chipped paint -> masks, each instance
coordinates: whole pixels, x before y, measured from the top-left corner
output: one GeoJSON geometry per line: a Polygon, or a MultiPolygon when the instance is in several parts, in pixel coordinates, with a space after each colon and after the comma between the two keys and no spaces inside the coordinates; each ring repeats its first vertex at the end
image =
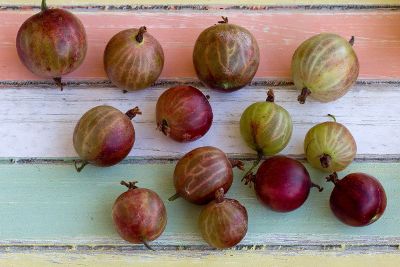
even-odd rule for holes
{"type": "MultiPolygon", "coordinates": [[[[235,195],[248,206],[252,217],[248,235],[239,247],[220,252],[212,250],[202,242],[195,227],[195,220],[198,210],[184,202],[168,203],[172,224],[158,241],[154,242],[158,252],[145,251],[142,246],[132,246],[120,240],[113,229],[109,215],[110,205],[120,190],[116,184],[122,176],[137,176],[143,185],[156,188],[165,199],[174,191],[165,173],[172,172],[174,161],[179,155],[165,157],[155,156],[129,158],[119,165],[108,169],[89,168],[82,174],[74,173],[70,159],[30,158],[34,150],[24,158],[9,159],[10,153],[0,160],[2,215],[0,222],[0,267],[29,266],[105,266],[109,267],[132,266],[172,266],[177,267],[195,265],[200,267],[241,266],[261,267],[268,266],[298,267],[321,266],[333,267],[338,266],[398,266],[400,261],[400,236],[396,214],[399,204],[393,200],[381,221],[366,228],[348,228],[333,219],[326,202],[329,190],[320,195],[313,192],[305,206],[294,214],[286,215],[270,213],[258,204],[252,191],[236,182],[229,194],[235,195]],[[318,218],[318,221],[299,220],[298,218],[318,218]],[[179,220],[183,210],[188,218],[179,220]]],[[[95,19],[84,18],[94,29],[103,13],[97,11],[113,11],[115,16],[126,16],[112,20],[107,24],[129,26],[121,23],[130,15],[128,11],[145,10],[144,21],[152,21],[150,11],[181,14],[175,17],[174,23],[193,31],[184,21],[189,16],[186,12],[205,15],[207,10],[228,12],[243,15],[266,14],[271,10],[310,12],[306,17],[314,16],[315,21],[323,12],[328,19],[330,10],[346,10],[342,17],[333,19],[330,26],[324,25],[317,28],[314,20],[297,32],[296,43],[308,35],[310,27],[314,31],[342,29],[340,24],[336,27],[336,22],[346,17],[352,31],[361,30],[360,53],[371,58],[370,52],[381,47],[390,57],[373,61],[377,54],[363,65],[372,71],[364,74],[364,78],[389,79],[385,81],[359,81],[358,85],[371,87],[375,85],[388,88],[392,85],[398,86],[400,75],[393,55],[398,49],[397,28],[384,26],[396,24],[400,4],[398,0],[331,1],[315,0],[204,0],[200,1],[176,0],[165,0],[161,6],[159,0],[142,0],[133,6],[131,0],[47,0],[50,6],[61,5],[80,12],[80,16],[91,16],[95,19]],[[374,68],[383,61],[390,62],[380,69],[374,68]],[[357,16],[350,17],[353,10],[357,16]],[[375,39],[381,40],[378,47],[375,39]]],[[[361,154],[348,171],[368,171],[381,177],[390,195],[397,193],[395,184],[398,180],[398,154],[386,155],[361,154]]],[[[12,62],[11,67],[19,63],[15,58],[14,35],[16,27],[32,8],[37,10],[39,0],[0,0],[0,10],[3,16],[12,10],[24,10],[2,22],[7,33],[0,43],[9,50],[1,50],[0,55],[12,55],[5,62],[12,62]]],[[[90,88],[110,101],[106,93],[98,88],[110,88],[110,83],[104,77],[99,60],[93,67],[96,71],[79,77],[86,81],[76,81],[76,76],[71,76],[67,87],[90,88]]],[[[18,66],[13,73],[3,68],[3,80],[11,77],[11,81],[0,81],[0,87],[49,88],[53,85],[42,81],[21,81],[17,79],[37,79],[18,66]]],[[[289,77],[285,71],[271,72],[264,70],[251,85],[256,87],[293,85],[284,79],[289,77]],[[278,80],[266,80],[265,77],[278,77],[278,80]]],[[[177,78],[170,73],[154,86],[165,87],[182,81],[198,85],[192,72],[186,73],[181,71],[177,78]]],[[[11,111],[4,111],[3,124],[14,123],[26,112],[33,112],[35,105],[22,107],[14,119],[11,111]]],[[[278,14],[259,30],[276,38],[283,29],[274,27],[278,14]]],[[[49,96],[49,91],[37,89],[26,98],[30,101],[37,98],[49,96]]],[[[294,49],[295,45],[292,39],[278,37],[275,42],[294,49]]],[[[14,107],[17,100],[8,96],[5,88],[3,111],[8,103],[14,107]]],[[[72,94],[83,96],[85,90],[67,90],[65,100],[72,94]]],[[[166,47],[170,56],[172,50],[178,55],[186,46],[178,47],[177,53],[173,44],[166,47]]],[[[160,22],[155,29],[159,34],[169,26],[160,22]]],[[[249,159],[254,155],[241,153],[231,155],[238,158],[249,159]]],[[[313,179],[323,179],[323,174],[312,171],[313,179]]],[[[112,30],[99,27],[103,38],[105,30],[110,37],[112,30]]],[[[25,95],[23,89],[18,92],[18,102],[25,95]]],[[[49,108],[49,115],[64,114],[49,108]]],[[[301,24],[297,22],[287,29],[297,29],[301,24]]],[[[129,25],[137,24],[142,21],[134,19],[129,25]]],[[[36,139],[29,145],[35,149],[36,139]]],[[[191,65],[184,65],[185,69],[191,70],[191,65]]],[[[280,23],[290,21],[282,17],[280,23]]],[[[98,56],[102,48],[92,54],[98,56]]],[[[60,117],[59,121],[65,121],[65,117],[60,117]]],[[[272,66],[279,66],[277,60],[272,66]]],[[[267,60],[269,69],[272,62],[267,60]]],[[[208,22],[197,27],[205,27],[208,22]]],[[[32,113],[40,117],[40,112],[32,113]]],[[[303,159],[302,154],[295,157],[303,159]]],[[[87,61],[93,62],[94,56],[87,61]]]]}
{"type": "MultiPolygon", "coordinates": [[[[183,246],[182,250],[201,249],[210,249],[202,240],[197,227],[197,220],[201,207],[192,205],[181,199],[173,202],[166,201],[175,191],[172,180],[175,163],[161,164],[122,164],[107,168],[88,166],[81,173],[77,173],[72,164],[0,164],[1,214],[0,249],[5,248],[15,249],[19,242],[22,249],[30,249],[29,244],[39,247],[76,245],[75,249],[83,250],[88,246],[93,250],[104,248],[120,250],[128,249],[135,250],[144,249],[139,245],[129,248],[129,244],[120,239],[113,226],[111,216],[112,205],[115,199],[124,189],[118,184],[121,179],[134,179],[139,181],[139,186],[155,190],[165,202],[169,219],[168,225],[163,235],[152,244],[156,249],[173,251],[178,246],[183,246]],[[29,232],[27,226],[26,221],[29,221],[29,232]]],[[[235,181],[227,194],[228,198],[233,196],[249,210],[249,229],[245,238],[237,249],[249,251],[261,250],[263,245],[267,245],[264,249],[293,246],[309,249],[313,246],[325,246],[337,249],[341,244],[345,250],[351,249],[353,245],[395,245],[396,252],[400,239],[399,219],[396,212],[400,207],[400,202],[394,201],[397,191],[399,163],[353,163],[341,176],[350,172],[362,171],[378,177],[386,190],[388,198],[388,205],[385,214],[375,223],[367,227],[357,228],[348,227],[334,218],[329,208],[329,195],[334,185],[324,182],[325,174],[311,168],[306,164],[313,181],[326,187],[323,192],[312,191],[305,204],[299,209],[289,214],[283,214],[270,211],[261,205],[257,200],[253,190],[239,182],[243,172],[234,170],[235,181]]],[[[250,166],[252,162],[246,162],[246,168],[250,166]]]]}
{"type": "MultiPolygon", "coordinates": [[[[282,4],[283,3],[275,4],[264,3],[261,5],[251,5],[247,4],[241,5],[234,4],[232,5],[210,4],[149,4],[145,5],[141,4],[113,5],[108,4],[106,5],[91,4],[85,5],[53,5],[53,7],[60,7],[66,9],[82,12],[94,12],[98,11],[119,12],[129,12],[142,11],[151,12],[168,11],[175,12],[182,11],[184,12],[192,10],[201,11],[219,11],[223,10],[230,11],[247,11],[251,12],[270,11],[290,11],[313,10],[318,10],[322,12],[328,10],[342,11],[373,10],[377,9],[384,10],[391,10],[396,11],[400,9],[400,4],[356,4],[346,5],[333,3],[325,4],[294,3],[282,4]]],[[[23,11],[36,10],[40,10],[40,5],[0,5],[0,11],[9,10],[19,10],[23,11]]]]}
{"type": "MultiPolygon", "coordinates": [[[[256,13],[232,11],[226,11],[204,12],[200,11],[174,12],[165,11],[161,13],[147,12],[142,12],[137,16],[129,12],[75,12],[86,26],[89,45],[87,55],[81,67],[75,71],[63,77],[63,81],[104,80],[106,76],[104,71],[102,55],[108,40],[118,31],[138,25],[146,25],[149,31],[162,44],[165,56],[165,64],[160,79],[195,79],[196,75],[192,62],[193,47],[198,36],[202,30],[214,24],[219,19],[220,15],[227,15],[231,22],[247,28],[253,33],[259,44],[261,61],[255,79],[276,79],[287,80],[291,79],[290,68],[291,57],[300,43],[314,34],[324,31],[334,32],[346,38],[355,35],[355,47],[361,66],[359,79],[400,80],[400,62],[392,55],[400,54],[399,28],[390,26],[400,24],[399,10],[395,11],[377,11],[355,11],[349,12],[337,11],[328,11],[322,12],[318,10],[289,12],[264,12],[256,13]],[[263,30],[266,26],[270,29],[267,33],[263,30]]],[[[16,52],[15,43],[16,34],[20,26],[33,12],[1,11],[1,33],[0,38],[0,62],[8,62],[0,64],[0,80],[8,81],[23,80],[44,80],[29,71],[20,61],[16,52]]]]}

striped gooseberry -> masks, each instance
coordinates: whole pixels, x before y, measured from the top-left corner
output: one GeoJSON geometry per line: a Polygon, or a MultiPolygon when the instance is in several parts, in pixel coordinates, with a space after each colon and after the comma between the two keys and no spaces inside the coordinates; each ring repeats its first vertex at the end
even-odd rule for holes
{"type": "Polygon", "coordinates": [[[359,72],[359,64],[357,56],[353,48],[354,40],[353,36],[349,42],[337,34],[327,33],[321,33],[310,38],[303,42],[296,50],[292,58],[292,75],[294,83],[297,89],[302,91],[297,100],[303,105],[308,95],[321,102],[328,102],[333,101],[341,97],[348,92],[352,85],[356,82],[359,72]]]}
{"type": "Polygon", "coordinates": [[[104,69],[112,83],[125,91],[131,91],[143,89],[149,87],[157,80],[161,73],[164,65],[164,55],[163,50],[159,42],[151,35],[147,31],[146,27],[143,26],[138,29],[133,28],[122,31],[113,36],[107,45],[104,54],[104,69]]]}
{"type": "Polygon", "coordinates": [[[245,109],[240,119],[240,132],[242,137],[248,146],[257,152],[258,158],[245,176],[251,174],[252,170],[257,166],[263,156],[270,156],[278,153],[286,147],[291,137],[293,127],[291,117],[287,110],[280,106],[274,103],[274,94],[272,89],[269,89],[266,101],[254,103],[245,109]]]}
{"type": "Polygon", "coordinates": [[[122,181],[121,185],[128,187],[127,191],[123,193],[116,199],[112,209],[112,216],[114,224],[119,235],[126,241],[136,244],[142,243],[149,249],[154,250],[149,246],[148,241],[152,241],[158,238],[164,231],[167,223],[167,214],[165,206],[161,198],[152,190],[144,188],[138,188],[136,185],[137,182],[128,182],[122,181]]]}
{"type": "Polygon", "coordinates": [[[215,199],[206,205],[201,212],[198,220],[198,224],[203,238],[209,245],[215,248],[221,249],[233,247],[241,241],[246,235],[248,227],[248,216],[246,208],[236,200],[227,198],[224,197],[224,190],[221,188],[215,192],[215,199]]]}
{"type": "Polygon", "coordinates": [[[198,89],[194,87],[181,85],[170,88],[163,92],[159,98],[156,105],[156,117],[157,127],[164,135],[168,136],[174,140],[180,142],[189,142],[197,140],[206,134],[212,125],[213,115],[212,109],[206,96],[198,89]]]}
{"type": "Polygon", "coordinates": [[[77,69],[83,63],[87,50],[87,41],[85,29],[81,21],[73,14],[63,9],[47,7],[46,0],[42,0],[41,11],[27,19],[19,29],[16,40],[16,46],[19,58],[24,65],[33,73],[44,78],[52,78],[61,89],[63,89],[62,78],[65,75],[77,69]]]}
{"type": "Polygon", "coordinates": [[[237,167],[243,171],[243,162],[236,160],[229,160],[224,152],[217,148],[209,146],[205,146],[194,149],[183,156],[177,163],[174,172],[174,185],[176,190],[176,194],[168,199],[171,201],[179,197],[181,197],[192,203],[200,205],[208,203],[215,198],[215,193],[218,189],[223,188],[224,192],[228,191],[233,181],[233,173],[232,168],[237,167]]]}
{"type": "Polygon", "coordinates": [[[335,121],[326,122],[315,125],[307,132],[304,142],[304,149],[307,160],[313,167],[330,173],[344,170],[353,160],[357,151],[356,143],[350,131],[343,125],[337,122],[335,117],[329,114],[335,121]]]}
{"type": "Polygon", "coordinates": [[[231,92],[239,89],[250,83],[254,76],[259,66],[259,48],[256,40],[252,34],[246,29],[240,26],[228,23],[228,18],[222,17],[224,19],[217,24],[206,29],[201,33],[196,41],[193,53],[193,62],[198,78],[208,87],[224,92],[231,92]]]}
{"type": "Polygon", "coordinates": [[[101,105],[91,109],[84,114],[78,122],[75,128],[73,136],[73,145],[82,162],[82,166],[77,166],[77,161],[75,161],[75,169],[79,172],[88,164],[104,167],[115,165],[126,157],[133,147],[135,139],[135,131],[131,120],[137,115],[141,113],[138,107],[133,108],[124,114],[116,108],[105,105],[101,105]]]}

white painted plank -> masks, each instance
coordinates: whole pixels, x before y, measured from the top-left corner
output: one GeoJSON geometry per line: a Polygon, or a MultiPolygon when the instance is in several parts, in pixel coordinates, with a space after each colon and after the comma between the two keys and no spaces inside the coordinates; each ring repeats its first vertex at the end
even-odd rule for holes
{"type": "MultiPolygon", "coordinates": [[[[97,105],[108,104],[125,111],[137,105],[142,109],[143,115],[133,119],[137,135],[136,143],[129,156],[142,157],[177,157],[196,147],[207,145],[217,146],[230,154],[240,154],[253,153],[244,143],[240,136],[238,123],[242,112],[247,106],[256,101],[263,101],[266,97],[266,87],[252,86],[230,94],[224,94],[201,88],[203,92],[211,96],[210,102],[214,113],[214,123],[207,135],[198,141],[188,144],[183,144],[173,141],[156,131],[155,116],[155,107],[158,96],[165,90],[166,86],[159,86],[142,91],[124,94],[115,88],[67,88],[62,92],[52,88],[41,89],[27,88],[21,89],[5,88],[1,89],[0,102],[0,137],[3,144],[0,148],[0,157],[76,157],[72,144],[72,135],[76,122],[85,111],[97,105]]],[[[400,139],[397,135],[400,124],[400,106],[398,102],[400,98],[400,85],[386,83],[382,84],[356,85],[351,92],[336,102],[324,104],[310,100],[304,105],[300,105],[296,100],[298,93],[292,86],[275,87],[276,100],[292,114],[294,129],[292,139],[283,154],[303,155],[303,141],[305,134],[314,124],[328,120],[325,115],[329,113],[334,114],[338,121],[346,125],[354,135],[358,145],[358,154],[363,155],[372,154],[377,155],[400,154],[400,139]]]]}

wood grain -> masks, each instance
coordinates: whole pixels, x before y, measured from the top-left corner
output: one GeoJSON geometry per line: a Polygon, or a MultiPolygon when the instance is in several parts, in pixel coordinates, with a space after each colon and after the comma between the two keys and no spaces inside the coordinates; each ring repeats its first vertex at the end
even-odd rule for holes
{"type": "Polygon", "coordinates": [[[211,252],[206,253],[202,251],[154,252],[124,253],[113,254],[102,251],[90,253],[72,252],[60,252],[42,253],[38,252],[28,253],[18,253],[12,252],[0,256],[0,263],[2,267],[28,266],[35,267],[65,266],[104,267],[136,266],[143,267],[159,266],[168,267],[177,267],[196,266],[200,267],[243,266],[261,267],[263,266],[300,267],[319,266],[323,261],[323,266],[328,267],[348,266],[355,267],[374,266],[397,267],[400,259],[399,253],[393,252],[376,253],[368,255],[362,254],[347,254],[340,252],[329,252],[309,253],[300,251],[296,254],[291,254],[286,251],[271,252],[257,251],[244,251],[211,252]]]}
{"type": "MultiPolygon", "coordinates": [[[[183,0],[166,0],[162,1],[162,5],[173,5],[177,4],[182,5],[188,4],[193,5],[261,5],[294,5],[292,4],[301,5],[339,5],[337,4],[346,5],[390,5],[399,4],[399,2],[395,0],[339,0],[295,0],[297,1],[289,0],[214,0],[197,0],[193,1],[183,0]]],[[[53,0],[48,0],[48,5],[123,5],[132,4],[132,1],[128,0],[53,0]]],[[[15,0],[11,2],[10,0],[1,0],[0,5],[34,5],[38,6],[40,1],[38,0],[15,0]]],[[[153,0],[141,0],[137,1],[137,4],[146,5],[159,5],[161,1],[153,0]]]]}
{"type": "MultiPolygon", "coordinates": [[[[0,148],[0,157],[76,157],[72,142],[73,129],[84,112],[97,105],[107,104],[124,111],[138,105],[144,114],[135,118],[136,142],[130,156],[137,158],[177,158],[192,149],[200,146],[209,145],[217,146],[232,155],[255,154],[245,144],[240,135],[239,124],[240,117],[245,108],[255,101],[264,101],[266,97],[266,86],[252,86],[230,94],[224,94],[201,88],[205,94],[209,94],[215,120],[207,135],[195,142],[184,144],[173,141],[156,130],[155,115],[155,106],[159,95],[168,87],[159,86],[142,91],[124,94],[116,88],[67,88],[62,92],[55,88],[39,89],[19,89],[5,88],[1,89],[0,108],[0,138],[4,144],[13,144],[0,148]]],[[[296,101],[298,93],[292,86],[275,86],[276,102],[286,108],[292,116],[294,127],[293,136],[283,154],[303,155],[303,143],[306,132],[317,123],[331,120],[325,116],[329,113],[335,115],[338,121],[346,125],[355,137],[359,155],[400,155],[400,140],[396,134],[400,124],[398,99],[400,99],[400,85],[382,84],[357,85],[346,95],[337,101],[327,104],[318,103],[311,99],[303,106],[296,101]]]]}
{"type": "MultiPolygon", "coordinates": [[[[392,25],[400,25],[400,11],[373,11],[367,12],[355,11],[351,12],[331,11],[327,12],[313,11],[272,12],[218,11],[202,13],[192,11],[184,12],[161,12],[162,16],[157,12],[137,11],[139,12],[113,12],[75,13],[81,18],[87,29],[89,46],[88,54],[83,65],[76,71],[65,78],[72,80],[105,79],[102,56],[106,43],[114,34],[123,29],[144,25],[148,27],[150,33],[156,37],[163,46],[165,53],[165,67],[161,78],[195,78],[194,69],[192,63],[192,52],[195,41],[200,32],[207,27],[216,23],[221,15],[227,15],[231,22],[242,25],[250,30],[255,36],[259,42],[261,57],[261,63],[256,77],[260,78],[271,77],[285,79],[290,77],[290,69],[291,57],[296,47],[307,38],[315,34],[325,31],[334,32],[348,38],[352,35],[356,36],[355,48],[359,57],[361,66],[360,78],[367,79],[400,79],[400,62],[395,55],[400,54],[400,28],[392,25]]],[[[29,72],[20,62],[16,53],[15,40],[18,29],[25,19],[32,15],[32,11],[19,12],[15,11],[1,11],[0,15],[2,19],[0,26],[0,80],[36,80],[40,78],[29,72]]]]}
{"type": "MultiPolygon", "coordinates": [[[[155,190],[165,202],[168,215],[168,222],[166,230],[159,240],[152,242],[154,248],[175,250],[182,246],[187,249],[194,248],[210,249],[202,240],[197,227],[197,219],[202,206],[190,204],[182,199],[170,202],[166,199],[175,193],[171,176],[176,162],[162,164],[123,164],[108,168],[101,168],[88,166],[80,173],[76,172],[72,164],[49,165],[45,164],[0,164],[0,208],[1,218],[0,244],[4,246],[17,245],[82,245],[97,246],[100,250],[102,245],[125,246],[129,244],[121,240],[113,227],[111,216],[111,208],[116,197],[127,189],[119,185],[120,180],[137,180],[139,186],[155,190]]],[[[346,226],[335,218],[329,208],[329,196],[333,185],[324,181],[325,174],[307,167],[314,182],[324,186],[325,190],[321,193],[316,190],[311,190],[308,200],[300,209],[290,213],[276,213],[262,206],[255,197],[254,190],[240,183],[242,171],[234,170],[234,182],[227,196],[235,198],[247,208],[249,215],[249,232],[240,245],[280,246],[301,245],[317,245],[399,245],[400,235],[398,211],[400,207],[400,202],[396,200],[399,193],[399,163],[355,163],[339,176],[358,171],[365,172],[375,176],[382,182],[388,197],[387,210],[382,218],[370,226],[357,228],[346,226]]],[[[137,249],[143,249],[142,245],[133,247],[137,249]]],[[[252,163],[247,162],[246,168],[252,163]]]]}

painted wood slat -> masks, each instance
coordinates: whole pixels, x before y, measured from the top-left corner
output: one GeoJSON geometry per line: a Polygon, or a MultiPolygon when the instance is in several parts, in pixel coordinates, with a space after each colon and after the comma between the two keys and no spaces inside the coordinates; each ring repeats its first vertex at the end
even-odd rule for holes
{"type": "MultiPolygon", "coordinates": [[[[162,1],[163,5],[173,4],[186,5],[186,4],[193,5],[216,5],[220,4],[231,5],[339,5],[393,5],[400,4],[395,0],[335,0],[337,1],[329,0],[254,0],[197,0],[193,1],[185,0],[166,0],[162,1]]],[[[133,1],[129,0],[57,0],[48,0],[48,5],[131,5],[133,1]]],[[[12,1],[6,0],[1,0],[0,5],[39,5],[40,0],[15,0],[10,3],[12,1]]],[[[141,0],[136,2],[137,4],[146,5],[160,5],[160,1],[154,0],[141,0]]]]}
{"type": "MultiPolygon", "coordinates": [[[[124,94],[116,88],[68,88],[61,92],[57,89],[50,88],[44,89],[1,89],[0,106],[0,138],[4,144],[13,144],[0,147],[0,157],[41,157],[45,158],[60,157],[76,157],[72,144],[72,138],[74,127],[83,113],[97,105],[107,104],[125,111],[135,106],[139,106],[144,114],[134,119],[136,134],[136,144],[129,155],[138,158],[177,158],[192,149],[200,146],[211,145],[219,147],[231,155],[241,156],[255,153],[246,146],[240,135],[239,126],[240,116],[246,107],[257,101],[263,101],[266,97],[266,88],[262,86],[252,86],[230,94],[224,94],[202,88],[203,92],[210,95],[214,116],[213,125],[207,135],[197,141],[186,144],[175,142],[156,130],[155,115],[155,107],[158,96],[168,87],[160,86],[142,91],[124,94]]],[[[303,143],[306,132],[317,123],[329,120],[325,114],[334,114],[338,121],[346,125],[353,134],[357,142],[359,158],[375,156],[383,158],[387,155],[400,155],[400,141],[396,134],[400,126],[398,98],[400,100],[400,85],[380,84],[358,85],[338,101],[327,104],[318,103],[310,99],[305,105],[301,105],[296,101],[298,93],[292,86],[275,86],[276,101],[291,113],[294,124],[293,136],[288,146],[282,153],[301,156],[304,152],[303,143]]]]}
{"type": "Polygon", "coordinates": [[[298,254],[290,254],[286,251],[280,252],[248,251],[209,252],[208,254],[200,251],[183,251],[173,252],[169,251],[167,252],[147,252],[116,254],[112,254],[105,252],[86,253],[74,252],[62,253],[58,252],[48,253],[42,253],[38,252],[30,253],[14,253],[0,254],[0,266],[5,267],[25,266],[38,267],[66,266],[105,267],[136,266],[143,267],[159,266],[168,267],[177,267],[196,266],[200,267],[241,266],[253,266],[260,267],[264,266],[299,267],[320,266],[322,262],[324,267],[328,267],[349,266],[353,267],[376,266],[397,267],[400,259],[400,255],[396,252],[376,253],[368,255],[362,254],[352,254],[350,255],[338,252],[330,252],[310,253],[299,251],[298,254]]]}
{"type": "MultiPolygon", "coordinates": [[[[186,12],[163,12],[161,17],[159,12],[110,12],[76,13],[81,18],[87,29],[89,42],[89,50],[84,64],[75,72],[69,75],[68,79],[72,80],[105,79],[102,60],[102,55],[106,44],[112,35],[123,29],[144,25],[148,26],[149,32],[159,39],[164,48],[166,56],[166,64],[161,78],[196,78],[192,64],[192,52],[195,40],[200,32],[205,28],[216,23],[221,15],[227,15],[232,23],[237,23],[249,29],[258,39],[261,52],[261,63],[256,78],[273,77],[283,79],[290,78],[290,63],[293,52],[300,43],[307,38],[322,31],[329,31],[338,33],[349,39],[352,34],[356,36],[355,48],[359,56],[361,65],[360,78],[369,79],[400,79],[400,62],[395,55],[400,55],[400,28],[392,26],[400,24],[400,11],[359,11],[347,12],[335,11],[325,12],[313,11],[303,12],[299,11],[283,12],[256,12],[228,11],[210,11],[206,13],[192,11],[186,12]]],[[[15,40],[18,29],[24,20],[31,15],[33,11],[1,11],[0,15],[1,19],[0,30],[0,80],[35,80],[40,78],[30,73],[20,62],[16,53],[15,40]]]]}
{"type": "MultiPolygon", "coordinates": [[[[0,246],[21,245],[112,245],[123,246],[128,244],[120,239],[113,227],[111,216],[111,208],[116,197],[127,189],[119,185],[119,181],[129,179],[139,181],[138,186],[149,188],[156,191],[165,202],[169,219],[166,230],[160,238],[151,244],[160,250],[170,246],[201,247],[208,248],[202,239],[197,228],[197,219],[202,206],[190,204],[182,199],[170,202],[166,199],[174,193],[172,178],[175,162],[162,164],[121,164],[107,169],[89,166],[80,173],[76,172],[72,164],[49,165],[45,164],[0,164],[0,209],[1,217],[0,246]]],[[[353,163],[342,175],[352,172],[365,172],[375,176],[381,181],[387,193],[388,203],[384,216],[374,224],[366,227],[350,227],[343,224],[334,217],[329,208],[329,195],[334,185],[324,182],[325,174],[307,167],[314,182],[324,186],[325,190],[320,193],[316,190],[311,190],[308,200],[300,209],[290,213],[279,213],[271,211],[260,204],[256,198],[253,189],[240,183],[242,172],[236,169],[234,182],[227,196],[235,198],[247,208],[249,216],[249,231],[241,245],[263,245],[272,246],[307,245],[399,245],[400,235],[398,211],[400,207],[400,202],[396,200],[399,193],[399,163],[353,163]]],[[[245,167],[251,166],[249,161],[245,167]]]]}

